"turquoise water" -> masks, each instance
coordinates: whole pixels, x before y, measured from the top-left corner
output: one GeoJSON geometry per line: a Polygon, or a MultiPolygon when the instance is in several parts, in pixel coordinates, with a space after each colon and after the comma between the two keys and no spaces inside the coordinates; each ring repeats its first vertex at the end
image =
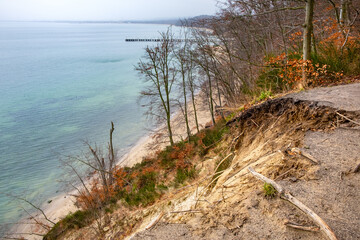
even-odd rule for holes
{"type": "MultiPolygon", "coordinates": [[[[81,140],[87,140],[103,145],[107,144],[110,121],[115,123],[114,142],[121,155],[144,134],[144,128],[147,124],[142,114],[143,110],[136,101],[143,84],[133,67],[143,54],[143,48],[150,43],[136,42],[126,43],[124,38],[150,38],[158,36],[158,31],[164,30],[168,27],[163,25],[59,23],[40,23],[22,22],[14,23],[0,22],[0,189],[0,193],[8,193],[26,195],[28,199],[37,202],[43,202],[55,195],[61,186],[57,181],[63,174],[59,161],[61,155],[74,155],[85,149],[81,140]]],[[[4,195],[0,194],[0,224],[17,221],[20,217],[23,211],[17,202],[4,195]]]]}

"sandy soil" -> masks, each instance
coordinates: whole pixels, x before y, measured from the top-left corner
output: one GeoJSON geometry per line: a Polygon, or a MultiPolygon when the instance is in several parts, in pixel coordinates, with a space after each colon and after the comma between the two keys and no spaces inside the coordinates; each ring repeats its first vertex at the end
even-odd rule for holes
{"type": "Polygon", "coordinates": [[[360,123],[360,84],[353,84],[328,88],[320,88],[289,95],[282,99],[267,102],[255,107],[240,115],[233,123],[233,137],[240,136],[235,143],[232,139],[225,141],[224,145],[216,150],[225,149],[234,142],[235,155],[230,167],[223,172],[213,188],[202,191],[211,180],[201,181],[212,174],[217,162],[222,159],[217,153],[199,165],[200,174],[198,182],[189,185],[171,198],[152,207],[154,214],[143,218],[144,223],[136,229],[137,233],[131,236],[131,240],[148,239],[281,239],[327,239],[320,231],[311,232],[290,228],[284,224],[288,221],[304,226],[317,226],[310,218],[293,205],[277,197],[264,197],[263,183],[248,173],[248,166],[252,166],[255,170],[277,182],[320,216],[333,230],[338,239],[360,239],[360,204],[360,171],[355,171],[360,164],[360,127],[338,116],[335,111],[340,112],[360,123]],[[319,160],[319,164],[315,164],[305,157],[290,151],[295,146],[319,160]],[[145,230],[161,211],[166,213],[159,223],[145,230]]]}

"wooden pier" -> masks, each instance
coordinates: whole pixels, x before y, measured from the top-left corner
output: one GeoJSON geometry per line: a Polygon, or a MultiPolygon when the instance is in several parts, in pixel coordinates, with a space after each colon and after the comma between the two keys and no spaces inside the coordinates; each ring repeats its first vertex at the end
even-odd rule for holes
{"type": "MultiPolygon", "coordinates": [[[[126,42],[161,42],[165,40],[162,39],[125,39],[126,42]]],[[[170,41],[175,42],[182,42],[189,41],[193,42],[196,40],[194,39],[186,39],[188,40],[182,39],[173,39],[170,41]]]]}

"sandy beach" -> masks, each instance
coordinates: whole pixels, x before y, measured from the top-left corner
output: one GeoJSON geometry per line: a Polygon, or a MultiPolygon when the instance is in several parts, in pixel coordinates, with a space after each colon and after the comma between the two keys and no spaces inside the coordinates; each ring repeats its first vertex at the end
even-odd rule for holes
{"type": "MultiPolygon", "coordinates": [[[[157,151],[169,145],[167,133],[165,125],[162,125],[154,131],[145,135],[132,147],[129,150],[126,154],[119,159],[118,165],[130,167],[142,161],[144,157],[151,156],[157,151]]],[[[75,198],[76,190],[65,193],[61,194],[52,198],[50,203],[46,202],[42,204],[41,208],[44,212],[48,219],[56,223],[70,213],[79,210],[75,205],[75,198]]],[[[23,237],[26,239],[33,240],[42,239],[42,237],[38,235],[31,235],[30,233],[42,234],[47,233],[45,229],[34,223],[33,219],[28,217],[19,221],[11,230],[11,237],[23,237]]],[[[182,113],[179,109],[173,116],[171,121],[173,130],[174,142],[179,141],[186,138],[186,129],[182,113]]],[[[206,124],[210,121],[211,116],[206,103],[201,101],[204,98],[201,93],[196,96],[198,124],[200,129],[204,128],[206,124]]],[[[196,126],[194,117],[192,104],[188,102],[189,116],[189,123],[192,133],[196,133],[196,126]]],[[[36,213],[35,218],[39,221],[46,223],[47,222],[41,213],[36,213]]]]}

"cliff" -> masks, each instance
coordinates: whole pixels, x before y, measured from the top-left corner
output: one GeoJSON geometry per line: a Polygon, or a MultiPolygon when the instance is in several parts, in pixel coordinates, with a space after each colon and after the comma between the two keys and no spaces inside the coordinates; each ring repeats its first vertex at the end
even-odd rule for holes
{"type": "MultiPolygon", "coordinates": [[[[229,130],[203,158],[194,160],[198,174],[195,180],[188,180],[181,187],[168,189],[152,206],[132,208],[120,207],[111,214],[103,235],[103,239],[269,239],[327,239],[322,230],[311,218],[298,208],[282,198],[272,187],[261,182],[249,172],[249,166],[261,174],[273,180],[318,215],[330,228],[338,239],[359,239],[360,218],[358,213],[360,209],[358,202],[360,195],[359,189],[360,181],[359,164],[360,140],[360,83],[315,89],[291,94],[255,105],[239,113],[226,124],[229,130]]],[[[93,238],[95,233],[90,226],[81,229],[70,231],[61,238],[68,239],[86,239],[93,238]]]]}

